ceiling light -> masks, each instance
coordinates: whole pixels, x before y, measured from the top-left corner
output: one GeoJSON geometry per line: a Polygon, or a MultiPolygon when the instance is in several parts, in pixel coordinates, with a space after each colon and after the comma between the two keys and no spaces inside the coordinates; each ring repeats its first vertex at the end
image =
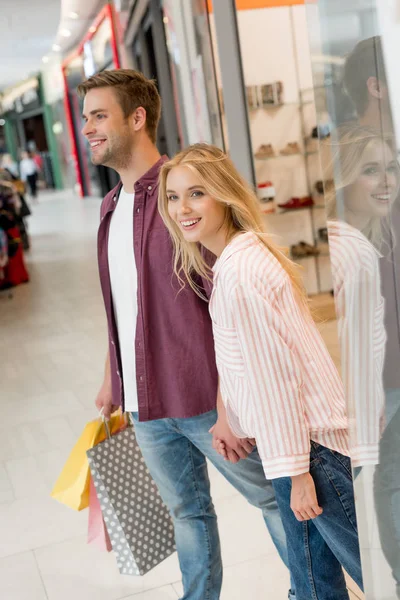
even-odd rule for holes
{"type": "Polygon", "coordinates": [[[92,26],[89,28],[89,32],[91,33],[95,33],[97,30],[98,29],[94,26],[92,26]]]}
{"type": "Polygon", "coordinates": [[[69,16],[70,18],[75,20],[79,18],[79,14],[73,11],[69,13],[69,16]]]}
{"type": "Polygon", "coordinates": [[[49,58],[48,56],[44,56],[42,59],[43,64],[44,63],[48,63],[49,62],[49,58]]]}
{"type": "Polygon", "coordinates": [[[60,32],[61,36],[66,37],[66,38],[71,36],[71,31],[68,29],[62,29],[60,32]]]}
{"type": "Polygon", "coordinates": [[[57,44],[53,44],[52,49],[54,52],[58,52],[61,51],[61,46],[57,44]]]}

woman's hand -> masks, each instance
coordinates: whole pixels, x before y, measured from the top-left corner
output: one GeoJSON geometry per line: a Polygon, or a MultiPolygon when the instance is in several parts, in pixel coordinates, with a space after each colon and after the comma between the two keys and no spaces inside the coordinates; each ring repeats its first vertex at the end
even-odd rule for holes
{"type": "Polygon", "coordinates": [[[298,521],[304,521],[315,518],[322,514],[323,510],[318,504],[318,503],[314,481],[310,473],[305,473],[300,475],[291,477],[292,482],[291,501],[291,507],[298,521]]]}

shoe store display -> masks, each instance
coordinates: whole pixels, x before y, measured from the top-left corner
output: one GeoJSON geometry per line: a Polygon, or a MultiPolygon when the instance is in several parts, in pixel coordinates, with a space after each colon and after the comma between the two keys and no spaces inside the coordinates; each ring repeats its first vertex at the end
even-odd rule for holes
{"type": "Polygon", "coordinates": [[[328,230],[325,226],[324,228],[320,228],[318,231],[318,236],[320,241],[327,243],[328,243],[329,240],[328,235],[328,230]]]}
{"type": "Polygon", "coordinates": [[[278,81],[276,82],[270,83],[257,86],[258,100],[258,105],[261,107],[278,106],[283,104],[283,82],[278,81]]]}
{"type": "Polygon", "coordinates": [[[312,132],[311,137],[315,139],[324,139],[330,136],[330,126],[327,124],[323,124],[317,126],[312,129],[312,132]]]}
{"type": "Polygon", "coordinates": [[[311,245],[301,240],[298,244],[291,246],[291,254],[293,258],[303,258],[309,256],[317,256],[321,253],[318,247],[314,245],[311,245]]]}
{"type": "Polygon", "coordinates": [[[290,155],[299,154],[301,151],[298,143],[296,142],[289,142],[286,147],[281,150],[280,153],[281,155],[286,156],[290,155]]]}
{"type": "Polygon", "coordinates": [[[305,197],[294,197],[287,202],[282,204],[278,204],[279,208],[286,210],[296,210],[311,207],[314,205],[314,201],[312,197],[309,196],[305,197]]]}
{"type": "Polygon", "coordinates": [[[276,194],[275,189],[271,181],[267,181],[261,182],[257,185],[257,194],[260,202],[270,202],[274,200],[276,194]]]}
{"type": "Polygon", "coordinates": [[[276,104],[273,84],[265,84],[258,87],[259,99],[259,103],[261,106],[266,105],[276,104]]]}
{"type": "Polygon", "coordinates": [[[315,188],[317,192],[319,195],[323,195],[324,193],[324,185],[322,180],[318,180],[315,184],[315,188]]]}
{"type": "Polygon", "coordinates": [[[271,144],[262,144],[260,146],[255,154],[255,158],[258,159],[264,159],[271,158],[275,156],[275,152],[271,144]]]}
{"type": "Polygon", "coordinates": [[[284,102],[284,88],[282,80],[277,82],[275,82],[276,88],[277,88],[276,92],[277,96],[277,100],[278,104],[283,104],[284,102]]]}
{"type": "Polygon", "coordinates": [[[276,212],[275,204],[273,199],[270,199],[265,202],[262,203],[261,208],[261,212],[264,214],[272,214],[276,212]]]}
{"type": "Polygon", "coordinates": [[[252,110],[259,108],[258,90],[258,86],[246,86],[246,88],[247,104],[249,109],[252,110]]]}

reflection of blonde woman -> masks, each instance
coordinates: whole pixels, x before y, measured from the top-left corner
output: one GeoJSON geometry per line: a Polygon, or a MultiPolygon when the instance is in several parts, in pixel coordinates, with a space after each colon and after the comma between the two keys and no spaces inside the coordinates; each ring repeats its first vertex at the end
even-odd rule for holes
{"type": "Polygon", "coordinates": [[[384,303],[381,293],[379,258],[389,232],[388,225],[389,210],[398,190],[398,167],[389,141],[370,129],[355,127],[337,131],[337,144],[331,142],[325,149],[331,154],[325,175],[329,241],[334,289],[342,354],[342,368],[350,420],[352,466],[378,463],[380,433],[384,406],[384,394],[382,376],[386,336],[384,326],[384,303]]]}
{"type": "Polygon", "coordinates": [[[215,147],[199,144],[184,151],[163,166],[160,178],[159,209],[174,241],[177,273],[182,273],[199,295],[198,276],[208,277],[209,273],[198,247],[199,242],[218,257],[213,274],[214,286],[210,304],[221,392],[234,433],[241,437],[255,438],[267,478],[272,480],[287,536],[290,566],[298,600],[308,600],[312,598],[341,600],[348,597],[342,571],[342,565],[361,587],[362,582],[356,522],[343,388],[338,374],[308,310],[295,267],[264,234],[257,199],[225,154],[215,147]]]}

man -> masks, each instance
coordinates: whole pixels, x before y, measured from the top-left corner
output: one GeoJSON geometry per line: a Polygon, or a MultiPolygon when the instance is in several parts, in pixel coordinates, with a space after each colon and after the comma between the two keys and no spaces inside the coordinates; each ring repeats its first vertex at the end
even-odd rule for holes
{"type": "Polygon", "coordinates": [[[162,105],[155,84],[133,70],[104,71],[83,83],[77,90],[84,98],[84,133],[91,147],[93,164],[115,168],[122,182],[103,200],[98,238],[99,271],[108,322],[109,350],[106,361],[104,380],[95,404],[107,417],[119,406],[133,414],[137,439],[148,467],[174,520],[176,542],[183,580],[184,600],[216,600],[220,597],[222,570],[217,521],[211,497],[206,461],[206,456],[230,482],[253,504],[261,509],[272,538],[282,559],[287,564],[286,541],[271,483],[266,481],[259,456],[251,441],[236,439],[229,429],[221,401],[216,412],[218,386],[211,324],[207,304],[189,289],[182,290],[173,274],[173,253],[171,241],[157,209],[158,173],[167,158],[160,155],[154,143],[162,105]],[[237,463],[226,461],[213,450],[210,429],[215,426],[214,434],[224,442],[230,459],[237,463]]]}
{"type": "MultiPolygon", "coordinates": [[[[399,467],[400,451],[400,283],[398,272],[400,261],[400,205],[398,197],[392,208],[390,219],[391,231],[386,240],[385,254],[380,263],[382,286],[382,291],[385,298],[385,325],[387,337],[383,381],[385,389],[386,403],[386,427],[380,443],[380,462],[375,471],[374,489],[378,523],[382,549],[393,573],[397,588],[397,595],[400,600],[400,471],[399,467]]],[[[359,123],[364,126],[370,127],[383,134],[393,134],[394,139],[394,131],[381,38],[376,36],[360,41],[346,59],[344,74],[344,86],[356,109],[359,123]]]]}

